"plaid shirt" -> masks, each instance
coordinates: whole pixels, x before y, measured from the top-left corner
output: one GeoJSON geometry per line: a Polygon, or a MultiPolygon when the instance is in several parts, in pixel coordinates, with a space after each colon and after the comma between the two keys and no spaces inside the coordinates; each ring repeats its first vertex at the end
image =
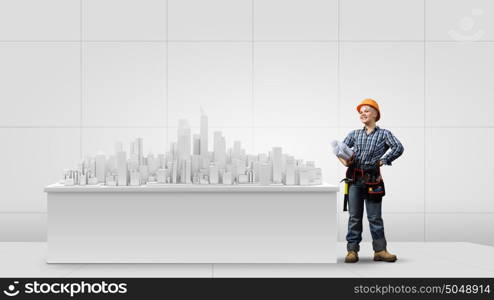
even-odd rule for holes
{"type": "Polygon", "coordinates": [[[367,134],[365,126],[359,130],[354,130],[350,132],[343,142],[355,152],[355,157],[354,166],[360,168],[370,168],[375,167],[379,160],[382,160],[384,164],[389,165],[404,152],[404,147],[396,137],[387,129],[381,129],[378,125],[371,133],[367,134]],[[390,152],[385,155],[384,154],[391,148],[390,152]]]}

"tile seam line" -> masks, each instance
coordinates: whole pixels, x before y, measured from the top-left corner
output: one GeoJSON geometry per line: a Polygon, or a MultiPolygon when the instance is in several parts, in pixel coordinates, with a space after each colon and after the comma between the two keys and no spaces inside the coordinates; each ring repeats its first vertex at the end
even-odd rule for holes
{"type": "Polygon", "coordinates": [[[295,43],[299,44],[310,43],[337,43],[339,42],[344,44],[361,43],[374,43],[378,44],[383,43],[412,43],[421,44],[425,42],[427,44],[435,44],[437,43],[442,44],[463,45],[486,44],[494,43],[494,40],[472,41],[459,41],[437,40],[425,40],[427,41],[419,40],[340,40],[342,41],[334,40],[252,40],[176,40],[98,40],[78,39],[76,40],[0,40],[0,44],[5,43],[30,43],[37,44],[48,43],[46,44],[55,43],[66,43],[77,44],[81,42],[90,43],[173,43],[250,43],[278,43],[282,44],[287,43],[295,43]]]}
{"type": "MultiPolygon", "coordinates": [[[[422,214],[429,215],[493,215],[494,211],[485,211],[479,212],[475,211],[471,212],[466,212],[463,211],[459,212],[383,212],[383,214],[388,215],[400,215],[411,214],[418,215],[422,214]]],[[[0,211],[0,214],[46,214],[49,212],[45,211],[0,211]]],[[[348,214],[345,212],[338,212],[339,215],[343,215],[348,214]]]]}
{"type": "Polygon", "coordinates": [[[166,76],[165,83],[165,140],[165,153],[168,149],[169,143],[169,135],[168,131],[169,125],[169,0],[166,0],[165,5],[166,13],[165,11],[166,18],[165,27],[166,25],[165,32],[167,41],[165,47],[165,62],[166,66],[165,75],[166,76]]]}
{"type": "Polygon", "coordinates": [[[80,10],[79,14],[80,20],[80,42],[79,47],[80,73],[80,107],[79,105],[80,110],[79,115],[80,113],[79,120],[79,158],[81,159],[83,155],[83,144],[82,146],[83,138],[83,101],[84,93],[83,91],[84,87],[83,76],[84,76],[83,72],[84,68],[83,51],[84,46],[83,43],[83,25],[84,27],[83,20],[84,10],[83,8],[85,0],[80,0],[80,4],[79,8],[80,10]]]}
{"type": "Polygon", "coordinates": [[[426,156],[427,152],[426,137],[427,132],[426,127],[426,100],[427,96],[426,87],[426,60],[427,38],[426,33],[427,35],[426,8],[426,0],[423,0],[423,123],[424,127],[423,132],[423,159],[424,157],[423,166],[423,183],[424,187],[423,196],[423,209],[424,213],[423,218],[423,241],[426,242],[427,228],[426,229],[427,221],[426,215],[427,210],[426,199],[427,194],[426,189],[427,184],[426,175],[426,156]]]}
{"type": "MultiPolygon", "coordinates": [[[[340,65],[341,57],[341,33],[342,27],[341,29],[342,24],[341,19],[341,0],[337,0],[337,43],[336,48],[337,58],[336,56],[337,62],[337,68],[336,72],[337,72],[336,76],[337,84],[336,88],[337,92],[336,106],[337,122],[337,137],[340,138],[342,130],[341,125],[341,111],[340,113],[341,105],[341,77],[340,79],[341,71],[341,63],[340,65]]],[[[340,172],[342,171],[341,167],[342,166],[338,164],[335,170],[336,178],[340,177],[340,172]]],[[[341,193],[337,193],[336,200],[337,204],[342,201],[341,193]]],[[[338,227],[339,215],[337,215],[336,222],[337,222],[336,226],[338,227]]],[[[340,235],[337,229],[337,239],[339,235],[340,235]]],[[[340,185],[338,182],[338,188],[340,185]]],[[[342,222],[346,221],[340,220],[342,222]]]]}
{"type": "Polygon", "coordinates": [[[251,145],[252,152],[255,152],[255,144],[256,140],[255,135],[256,131],[255,120],[255,91],[255,66],[254,62],[255,56],[255,48],[254,44],[255,36],[255,25],[254,27],[255,18],[254,14],[255,10],[255,0],[251,0],[251,39],[250,43],[251,51],[251,76],[250,80],[251,82],[251,141],[252,147],[251,145]]]}
{"type": "MultiPolygon", "coordinates": [[[[389,128],[404,129],[493,129],[494,126],[419,126],[399,126],[385,125],[389,128]]],[[[46,128],[75,129],[79,129],[80,125],[28,125],[24,126],[20,125],[11,125],[13,126],[0,125],[0,129],[34,129],[38,128],[41,129],[46,128]]],[[[121,129],[130,128],[170,128],[174,129],[179,127],[175,126],[134,125],[136,126],[128,125],[83,125],[82,128],[116,128],[114,129],[123,128],[121,129]]],[[[353,128],[356,126],[254,126],[254,128],[264,129],[262,128],[275,129],[282,129],[287,128],[291,129],[295,128],[300,129],[324,129],[353,128]]],[[[252,128],[252,126],[231,126],[213,125],[209,127],[230,129],[241,128],[252,128]]],[[[191,128],[199,128],[199,126],[191,126],[191,128]]]]}

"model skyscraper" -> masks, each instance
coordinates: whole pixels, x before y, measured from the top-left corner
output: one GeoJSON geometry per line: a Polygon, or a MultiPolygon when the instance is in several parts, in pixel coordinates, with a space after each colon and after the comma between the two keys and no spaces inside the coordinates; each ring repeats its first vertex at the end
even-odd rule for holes
{"type": "Polygon", "coordinates": [[[86,156],[76,170],[65,170],[63,181],[65,185],[90,185],[99,184],[125,186],[129,185],[134,186],[149,184],[246,184],[268,185],[272,184],[285,185],[315,185],[322,184],[321,169],[316,167],[313,161],[306,162],[282,152],[282,147],[273,147],[269,154],[263,153],[252,155],[247,154],[240,141],[234,141],[232,148],[227,149],[225,139],[221,131],[215,131],[213,135],[213,152],[209,152],[208,143],[208,117],[201,110],[200,125],[200,133],[192,135],[188,121],[183,119],[179,120],[177,135],[177,141],[170,143],[170,151],[156,156],[152,152],[144,157],[144,143],[142,138],[138,138],[130,144],[129,155],[123,150],[122,142],[115,143],[115,154],[108,156],[100,152],[94,156],[86,156]]]}

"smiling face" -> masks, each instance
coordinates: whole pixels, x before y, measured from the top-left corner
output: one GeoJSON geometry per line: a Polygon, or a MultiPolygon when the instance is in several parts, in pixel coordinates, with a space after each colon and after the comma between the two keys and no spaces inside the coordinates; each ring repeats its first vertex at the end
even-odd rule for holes
{"type": "Polygon", "coordinates": [[[360,109],[359,113],[360,115],[360,119],[363,124],[368,125],[375,123],[378,115],[377,110],[372,107],[367,105],[363,105],[360,109]]]}

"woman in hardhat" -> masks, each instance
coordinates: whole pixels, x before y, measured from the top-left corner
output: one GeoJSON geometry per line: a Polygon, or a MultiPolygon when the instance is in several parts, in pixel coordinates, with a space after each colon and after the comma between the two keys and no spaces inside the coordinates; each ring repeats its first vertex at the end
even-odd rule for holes
{"type": "MultiPolygon", "coordinates": [[[[375,124],[379,120],[381,115],[378,103],[374,100],[369,98],[363,100],[357,107],[361,121],[365,126],[361,129],[353,130],[346,137],[343,142],[354,151],[354,155],[347,161],[339,157],[341,162],[351,170],[359,169],[365,172],[375,170],[380,173],[379,167],[383,165],[389,165],[404,152],[404,148],[400,141],[387,129],[383,129],[375,124]]],[[[362,239],[362,223],[364,204],[365,203],[369,225],[373,241],[374,261],[382,261],[393,262],[397,259],[396,255],[390,254],[386,248],[387,244],[384,233],[384,226],[381,211],[382,200],[377,201],[369,196],[364,176],[358,177],[354,176],[356,181],[351,182],[348,191],[348,199],[349,215],[347,239],[347,255],[344,262],[357,262],[358,258],[359,244],[362,239]]]]}

